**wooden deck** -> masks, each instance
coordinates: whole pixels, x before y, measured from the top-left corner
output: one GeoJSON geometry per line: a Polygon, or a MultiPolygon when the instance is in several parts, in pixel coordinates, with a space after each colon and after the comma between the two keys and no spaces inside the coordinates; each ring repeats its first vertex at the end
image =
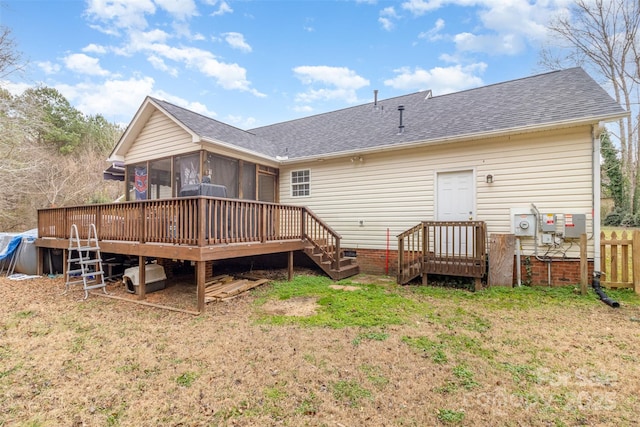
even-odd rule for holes
{"type": "Polygon", "coordinates": [[[486,273],[487,252],[486,247],[486,224],[481,221],[461,221],[457,222],[435,221],[425,221],[398,235],[398,272],[397,283],[404,284],[419,276],[426,282],[428,274],[446,275],[466,277],[476,278],[476,288],[478,288],[480,280],[486,273]]]}
{"type": "MultiPolygon", "coordinates": [[[[145,257],[152,257],[196,261],[196,279],[198,286],[198,310],[202,311],[204,304],[205,263],[208,261],[284,252],[289,252],[289,271],[292,276],[293,251],[305,251],[328,274],[335,279],[358,273],[357,264],[351,262],[345,263],[340,247],[341,236],[305,207],[284,205],[254,201],[197,196],[192,197],[42,209],[38,211],[38,238],[35,243],[38,248],[54,248],[66,250],[69,246],[69,234],[72,224],[76,224],[81,238],[87,238],[90,224],[95,224],[102,252],[140,257],[141,265],[145,257]]],[[[42,271],[42,256],[39,256],[39,271],[42,271]]]]}

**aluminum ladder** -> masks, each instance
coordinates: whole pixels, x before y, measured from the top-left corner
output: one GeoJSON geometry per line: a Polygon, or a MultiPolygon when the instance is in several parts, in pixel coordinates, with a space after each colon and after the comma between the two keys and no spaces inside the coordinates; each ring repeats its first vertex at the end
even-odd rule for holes
{"type": "Polygon", "coordinates": [[[89,234],[85,244],[81,241],[76,224],[72,224],[69,241],[69,245],[66,272],[66,282],[64,295],[70,290],[71,286],[81,284],[85,293],[84,299],[87,299],[89,290],[102,288],[103,292],[107,294],[100,250],[95,224],[91,223],[89,229],[89,234]]]}

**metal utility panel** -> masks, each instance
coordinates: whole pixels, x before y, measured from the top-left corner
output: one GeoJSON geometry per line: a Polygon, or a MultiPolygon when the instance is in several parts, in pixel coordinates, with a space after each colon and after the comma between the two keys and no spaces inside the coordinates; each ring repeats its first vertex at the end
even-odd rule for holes
{"type": "Polygon", "coordinates": [[[541,221],[541,229],[540,231],[544,233],[555,233],[556,231],[556,226],[557,218],[556,214],[550,214],[546,213],[541,215],[542,216],[541,221]]]}
{"type": "Polygon", "coordinates": [[[535,236],[536,232],[535,228],[535,215],[533,214],[521,213],[523,214],[514,214],[513,220],[514,228],[514,234],[517,236],[527,236],[531,237],[535,236]]]}
{"type": "Polygon", "coordinates": [[[564,214],[564,239],[580,238],[581,235],[586,233],[586,214],[564,214]]]}

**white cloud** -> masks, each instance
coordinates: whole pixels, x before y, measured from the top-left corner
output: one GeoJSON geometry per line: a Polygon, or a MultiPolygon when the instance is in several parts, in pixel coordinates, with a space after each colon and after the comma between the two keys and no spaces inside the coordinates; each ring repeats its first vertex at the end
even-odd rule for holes
{"type": "Polygon", "coordinates": [[[469,33],[461,33],[454,36],[454,41],[458,50],[461,51],[480,52],[490,54],[505,54],[509,55],[516,54],[525,49],[524,39],[513,34],[491,35],[476,35],[469,33]]]}
{"type": "Polygon", "coordinates": [[[136,50],[140,50],[145,48],[149,45],[155,43],[165,43],[170,37],[169,33],[159,29],[155,29],[147,32],[141,31],[134,31],[130,32],[129,37],[129,46],[136,50]]]}
{"type": "MultiPolygon", "coordinates": [[[[467,7],[476,14],[480,24],[476,26],[472,32],[466,32],[451,36],[460,51],[511,55],[519,53],[525,49],[527,44],[541,40],[545,37],[547,24],[553,15],[565,9],[570,4],[572,0],[409,0],[401,3],[401,9],[410,13],[415,17],[419,17],[447,6],[467,7]]],[[[437,23],[435,28],[419,35],[419,38],[434,40],[443,37],[440,33],[437,23]]]]}
{"type": "Polygon", "coordinates": [[[251,52],[252,50],[251,46],[245,41],[243,34],[235,32],[229,32],[223,34],[225,40],[232,48],[240,50],[244,52],[251,52]]]}
{"type": "Polygon", "coordinates": [[[156,9],[155,5],[152,0],[89,0],[87,8],[85,12],[91,18],[103,23],[107,27],[98,27],[105,32],[114,32],[108,27],[113,26],[122,29],[142,29],[146,28],[148,24],[145,15],[155,13],[156,9]]]}
{"type": "Polygon", "coordinates": [[[387,31],[391,31],[395,27],[394,20],[399,18],[393,6],[384,8],[380,11],[378,21],[381,25],[383,29],[387,31]]]}
{"type": "Polygon", "coordinates": [[[319,88],[311,88],[305,92],[296,94],[296,102],[309,103],[322,100],[337,100],[349,103],[354,103],[358,102],[356,91],[361,88],[370,84],[370,81],[358,75],[353,71],[345,67],[315,66],[300,66],[293,69],[297,78],[301,80],[303,84],[311,86],[330,86],[319,88]]]}
{"type": "Polygon", "coordinates": [[[60,71],[60,65],[58,64],[53,63],[49,61],[40,61],[42,62],[37,62],[36,65],[46,74],[54,74],[60,71]]]}
{"type": "Polygon", "coordinates": [[[167,73],[173,77],[178,77],[179,73],[178,69],[174,67],[169,67],[164,61],[164,60],[156,55],[150,55],[147,59],[152,66],[156,69],[167,73]]]}
{"type": "Polygon", "coordinates": [[[104,54],[107,52],[107,48],[103,46],[92,43],[81,49],[81,51],[87,53],[104,54]]]}
{"type": "MultiPolygon", "coordinates": [[[[221,1],[217,10],[212,13],[211,12],[211,16],[220,16],[228,13],[232,13],[234,11],[233,10],[225,0],[221,1]]],[[[217,0],[212,0],[214,1],[205,2],[213,6],[217,4],[217,0]]]]}
{"type": "Polygon", "coordinates": [[[309,113],[313,112],[313,108],[311,106],[307,105],[297,105],[293,107],[293,109],[294,111],[304,113],[309,113]]]}
{"type": "Polygon", "coordinates": [[[182,20],[198,15],[196,6],[193,0],[155,0],[155,3],[160,7],[165,10],[177,19],[182,20]]]}
{"type": "Polygon", "coordinates": [[[470,2],[460,1],[460,2],[443,0],[410,0],[405,2],[401,6],[402,8],[409,11],[413,14],[419,16],[431,11],[435,10],[441,7],[446,3],[472,3],[470,2]]]}
{"type": "Polygon", "coordinates": [[[63,59],[66,67],[70,70],[76,73],[97,76],[106,76],[110,74],[109,72],[101,67],[98,59],[82,53],[78,53],[76,54],[70,54],[63,59]]]}
{"type": "Polygon", "coordinates": [[[440,33],[442,29],[444,29],[445,25],[445,21],[439,17],[431,29],[425,32],[419,33],[418,38],[422,39],[426,39],[430,41],[435,41],[439,40],[443,38],[442,34],[440,33]]]}
{"type": "Polygon", "coordinates": [[[194,69],[198,71],[206,76],[214,78],[217,84],[226,89],[245,91],[251,93],[256,96],[264,97],[265,95],[252,88],[250,82],[246,77],[246,69],[234,63],[226,63],[218,61],[215,55],[208,51],[192,47],[174,47],[163,44],[153,44],[145,47],[145,50],[151,51],[157,56],[183,64],[189,68],[194,69]]]}
{"type": "Polygon", "coordinates": [[[483,80],[479,75],[485,72],[487,65],[481,62],[466,66],[457,65],[448,67],[437,67],[427,70],[417,67],[414,69],[404,67],[393,71],[398,75],[391,79],[385,80],[384,84],[396,89],[407,90],[432,90],[434,95],[439,95],[458,91],[483,85],[483,80]]]}
{"type": "Polygon", "coordinates": [[[357,75],[354,71],[344,67],[316,66],[300,66],[293,69],[294,72],[301,81],[306,84],[310,84],[318,82],[346,89],[357,89],[369,85],[369,81],[361,76],[357,75]]]}
{"type": "Polygon", "coordinates": [[[154,80],[150,77],[132,78],[126,80],[106,80],[99,83],[80,83],[75,85],[61,84],[55,86],[65,97],[73,105],[85,114],[101,114],[107,117],[113,117],[117,120],[128,121],[135,113],[144,98],[149,94],[153,93],[154,80]]]}

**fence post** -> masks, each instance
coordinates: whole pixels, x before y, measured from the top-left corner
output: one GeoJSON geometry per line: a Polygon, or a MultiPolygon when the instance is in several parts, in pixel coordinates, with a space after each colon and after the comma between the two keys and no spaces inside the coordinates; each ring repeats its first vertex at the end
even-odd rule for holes
{"type": "Polygon", "coordinates": [[[640,295],[640,230],[634,230],[632,240],[632,266],[633,274],[632,272],[633,280],[633,286],[635,293],[640,295]]]}
{"type": "Polygon", "coordinates": [[[588,271],[587,246],[587,234],[581,234],[580,239],[580,273],[581,295],[587,295],[588,271]]]}
{"type": "Polygon", "coordinates": [[[398,250],[397,263],[398,261],[397,270],[397,283],[401,283],[404,272],[403,266],[404,264],[404,238],[399,236],[398,241],[398,250]]]}

